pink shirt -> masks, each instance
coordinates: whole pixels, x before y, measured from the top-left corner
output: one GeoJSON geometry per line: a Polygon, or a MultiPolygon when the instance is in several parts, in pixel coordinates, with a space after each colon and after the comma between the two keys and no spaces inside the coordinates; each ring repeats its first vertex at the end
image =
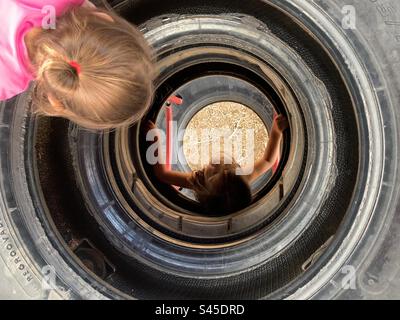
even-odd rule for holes
{"type": "Polygon", "coordinates": [[[53,6],[57,17],[72,5],[81,5],[85,0],[0,0],[0,96],[0,100],[7,100],[25,91],[34,77],[24,40],[26,33],[34,27],[41,27],[43,19],[49,15],[49,11],[41,10],[46,6],[53,6]]]}

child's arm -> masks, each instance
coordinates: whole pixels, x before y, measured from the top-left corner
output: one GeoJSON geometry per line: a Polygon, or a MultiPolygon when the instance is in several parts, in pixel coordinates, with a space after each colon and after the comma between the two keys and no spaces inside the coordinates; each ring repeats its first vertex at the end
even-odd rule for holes
{"type": "Polygon", "coordinates": [[[263,174],[272,168],[275,163],[279,157],[279,147],[281,142],[282,136],[283,131],[288,127],[288,121],[283,115],[279,115],[278,117],[274,119],[273,125],[266,150],[265,151],[263,158],[258,161],[254,164],[254,168],[251,174],[247,176],[248,183],[251,183],[263,174]]]}
{"type": "MultiPolygon", "coordinates": [[[[157,179],[164,183],[190,189],[193,187],[190,181],[192,174],[191,173],[187,173],[169,170],[167,168],[163,161],[161,149],[161,145],[160,140],[161,142],[159,131],[157,133],[155,141],[158,145],[157,150],[158,162],[153,166],[154,170],[154,173],[157,179]]],[[[149,121],[147,124],[146,130],[147,132],[154,129],[158,130],[153,122],[149,121]]]]}

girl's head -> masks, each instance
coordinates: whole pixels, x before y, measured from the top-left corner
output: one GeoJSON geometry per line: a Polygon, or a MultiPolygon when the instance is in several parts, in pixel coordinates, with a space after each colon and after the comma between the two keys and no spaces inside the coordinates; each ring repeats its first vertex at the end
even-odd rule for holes
{"type": "Polygon", "coordinates": [[[154,74],[151,50],[139,30],[123,19],[112,13],[90,8],[74,8],[57,19],[56,29],[52,30],[42,30],[34,42],[33,64],[37,73],[37,80],[34,95],[34,105],[38,113],[47,115],[64,117],[86,128],[100,130],[119,127],[133,123],[143,115],[151,103],[153,92],[153,80],[154,74]]]}
{"type": "Polygon", "coordinates": [[[194,189],[197,199],[204,207],[208,213],[215,214],[223,213],[224,214],[229,214],[243,209],[250,205],[252,198],[251,191],[249,185],[243,176],[238,175],[236,171],[239,165],[233,164],[210,164],[204,168],[201,175],[196,175],[194,183],[194,189]]]}

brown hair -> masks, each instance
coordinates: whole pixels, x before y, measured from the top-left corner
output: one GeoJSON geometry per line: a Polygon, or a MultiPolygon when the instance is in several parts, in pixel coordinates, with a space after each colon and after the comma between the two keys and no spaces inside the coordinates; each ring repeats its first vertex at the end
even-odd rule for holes
{"type": "Polygon", "coordinates": [[[33,62],[36,72],[37,80],[33,96],[35,112],[43,115],[64,117],[88,129],[100,130],[120,127],[131,124],[141,118],[151,104],[153,93],[153,81],[154,73],[152,52],[140,31],[128,22],[111,12],[91,8],[75,7],[57,19],[56,30],[43,30],[35,41],[35,48],[33,62]],[[55,108],[50,104],[49,95],[61,103],[62,108],[55,108]],[[69,63],[76,60],[80,67],[80,72],[69,63]],[[107,14],[112,19],[105,19],[95,13],[107,14]]]}
{"type": "Polygon", "coordinates": [[[224,215],[233,213],[244,209],[251,204],[252,198],[250,187],[244,177],[236,174],[237,165],[225,165],[219,165],[219,171],[215,176],[211,182],[205,181],[204,170],[195,172],[193,176],[193,189],[197,199],[206,211],[205,214],[220,215],[224,215]]]}

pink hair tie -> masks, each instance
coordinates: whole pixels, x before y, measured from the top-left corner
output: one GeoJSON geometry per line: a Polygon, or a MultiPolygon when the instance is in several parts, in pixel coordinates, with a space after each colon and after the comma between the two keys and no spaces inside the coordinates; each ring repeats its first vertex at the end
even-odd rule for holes
{"type": "Polygon", "coordinates": [[[69,61],[69,63],[68,61],[69,65],[75,69],[78,75],[81,73],[81,67],[79,63],[75,61],[69,61]]]}

